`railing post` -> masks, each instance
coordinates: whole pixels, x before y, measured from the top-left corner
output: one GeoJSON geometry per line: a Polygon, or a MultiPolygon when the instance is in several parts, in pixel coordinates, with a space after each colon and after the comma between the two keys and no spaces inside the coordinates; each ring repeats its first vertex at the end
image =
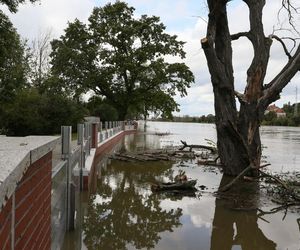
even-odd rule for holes
{"type": "Polygon", "coordinates": [[[84,146],[84,124],[78,124],[77,127],[77,131],[78,137],[77,144],[80,145],[80,167],[79,165],[80,171],[80,177],[79,175],[80,181],[80,189],[82,192],[83,188],[83,168],[85,168],[85,163],[84,146]]]}
{"type": "Polygon", "coordinates": [[[98,123],[93,123],[91,124],[92,128],[91,131],[91,135],[92,141],[91,139],[92,144],[91,147],[93,148],[97,148],[98,144],[98,123]]]}
{"type": "Polygon", "coordinates": [[[108,137],[108,121],[105,121],[105,131],[106,129],[105,135],[105,139],[109,138],[108,137]]]}
{"type": "Polygon", "coordinates": [[[66,223],[67,223],[66,227],[67,231],[74,229],[74,213],[75,211],[73,206],[72,205],[75,201],[71,201],[76,197],[73,197],[71,175],[71,167],[70,163],[71,151],[71,143],[72,127],[70,126],[62,126],[61,128],[62,148],[62,159],[66,160],[67,162],[67,169],[66,173],[67,177],[66,179],[67,189],[67,197],[66,202],[67,200],[66,223]]]}
{"type": "Polygon", "coordinates": [[[88,123],[89,129],[89,153],[90,155],[90,151],[92,147],[92,137],[93,133],[92,128],[92,123],[88,123]]]}
{"type": "Polygon", "coordinates": [[[109,121],[109,135],[110,133],[109,137],[113,136],[111,134],[112,127],[112,123],[113,122],[109,121]]]}
{"type": "Polygon", "coordinates": [[[88,150],[87,154],[90,155],[91,144],[90,141],[90,124],[89,122],[85,122],[84,125],[84,135],[86,141],[87,139],[88,148],[88,150]]]}
{"type": "Polygon", "coordinates": [[[102,136],[102,126],[103,126],[102,122],[100,122],[99,127],[100,136],[99,141],[100,139],[99,143],[101,143],[103,141],[102,136]]]}

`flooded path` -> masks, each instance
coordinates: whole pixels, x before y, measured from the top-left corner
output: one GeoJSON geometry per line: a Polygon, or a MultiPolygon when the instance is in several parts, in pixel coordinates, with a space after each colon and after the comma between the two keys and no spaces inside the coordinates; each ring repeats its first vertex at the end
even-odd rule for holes
{"type": "MultiPolygon", "coordinates": [[[[238,249],[248,250],[265,249],[279,249],[300,250],[300,213],[282,211],[275,214],[261,215],[257,208],[264,210],[269,210],[277,205],[271,202],[266,193],[261,191],[255,183],[245,186],[241,185],[238,189],[243,189],[244,197],[236,194],[241,190],[234,189],[224,197],[219,197],[213,194],[218,189],[219,185],[227,182],[218,169],[200,166],[191,160],[172,162],[163,161],[155,162],[139,162],[129,163],[104,159],[98,165],[98,176],[97,185],[93,193],[89,198],[83,222],[83,249],[158,249],[162,250],[205,249],[217,250],[238,249]],[[151,184],[157,180],[172,181],[179,170],[184,170],[187,176],[193,179],[197,179],[197,191],[183,195],[165,192],[161,193],[152,193],[150,189],[151,184]],[[199,189],[200,184],[207,187],[203,190],[199,189]]],[[[180,139],[192,144],[204,144],[206,139],[216,140],[214,126],[209,124],[167,123],[149,122],[147,132],[127,136],[124,140],[115,150],[122,151],[138,151],[180,144],[180,139]],[[156,132],[171,132],[166,136],[156,136],[156,132]]],[[[263,127],[262,132],[262,141],[264,145],[264,160],[272,164],[270,170],[277,172],[300,171],[300,128],[263,127]]]]}

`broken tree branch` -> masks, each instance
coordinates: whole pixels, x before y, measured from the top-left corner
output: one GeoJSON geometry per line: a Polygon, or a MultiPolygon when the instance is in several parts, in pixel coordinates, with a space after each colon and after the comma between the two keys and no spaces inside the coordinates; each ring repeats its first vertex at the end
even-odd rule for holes
{"type": "Polygon", "coordinates": [[[244,95],[236,91],[234,93],[235,95],[238,99],[240,103],[247,103],[247,100],[246,100],[244,95]]]}
{"type": "Polygon", "coordinates": [[[292,57],[285,44],[281,38],[280,38],[276,35],[273,34],[269,36],[269,38],[277,40],[282,46],[286,55],[288,56],[289,60],[292,58],[292,57]]]}
{"type": "Polygon", "coordinates": [[[300,205],[300,203],[298,202],[288,202],[290,203],[286,203],[278,207],[276,207],[272,209],[269,211],[264,211],[260,209],[258,209],[259,213],[257,215],[258,217],[268,214],[273,214],[278,212],[284,209],[286,209],[291,206],[296,206],[300,205]]]}
{"type": "Polygon", "coordinates": [[[253,168],[252,165],[250,165],[246,168],[237,176],[229,183],[221,187],[220,187],[218,191],[220,192],[224,192],[230,189],[234,183],[246,174],[249,170],[253,168]]]}
{"type": "Polygon", "coordinates": [[[250,33],[248,32],[238,32],[240,33],[232,34],[231,36],[231,40],[237,40],[241,37],[245,37],[249,39],[250,41],[250,33]]]}
{"type": "Polygon", "coordinates": [[[288,189],[287,185],[285,184],[287,183],[285,183],[278,178],[270,174],[268,174],[260,170],[259,171],[261,175],[260,177],[262,177],[260,178],[268,177],[274,180],[281,185],[286,189],[288,189]]]}
{"type": "Polygon", "coordinates": [[[269,104],[275,101],[280,97],[279,95],[284,87],[285,87],[299,70],[300,68],[300,46],[298,46],[297,50],[294,55],[287,63],[278,75],[268,84],[264,87],[263,95],[259,100],[259,105],[264,109],[266,109],[269,104]]]}
{"type": "Polygon", "coordinates": [[[294,200],[299,201],[300,201],[300,196],[291,188],[283,181],[281,180],[277,177],[270,174],[268,174],[260,170],[258,170],[261,174],[262,176],[260,177],[266,177],[270,178],[274,180],[281,185],[284,189],[288,191],[290,196],[293,197],[294,200]]]}
{"type": "Polygon", "coordinates": [[[180,148],[178,149],[181,150],[182,150],[186,148],[189,148],[189,151],[192,151],[193,148],[199,148],[207,150],[209,150],[213,153],[216,153],[217,151],[217,149],[215,147],[203,145],[192,145],[194,144],[189,145],[184,141],[181,140],[181,143],[184,145],[180,148]]]}

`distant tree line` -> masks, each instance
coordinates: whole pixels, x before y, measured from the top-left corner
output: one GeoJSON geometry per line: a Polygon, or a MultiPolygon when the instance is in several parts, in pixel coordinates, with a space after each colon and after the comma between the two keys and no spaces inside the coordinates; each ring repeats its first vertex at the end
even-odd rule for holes
{"type": "MultiPolygon", "coordinates": [[[[276,113],[272,111],[269,112],[264,115],[264,118],[262,122],[262,125],[278,126],[300,126],[300,103],[298,103],[296,112],[295,109],[296,104],[292,104],[288,103],[289,104],[284,104],[282,109],[286,114],[286,116],[280,116],[278,117],[276,113]]],[[[152,120],[160,121],[179,122],[183,122],[204,123],[215,123],[215,116],[211,114],[207,114],[209,115],[195,116],[184,115],[182,116],[174,116],[171,118],[153,118],[152,120]]]]}
{"type": "MultiPolygon", "coordinates": [[[[179,106],[173,98],[178,93],[185,97],[187,90],[194,81],[194,75],[184,63],[171,63],[165,60],[169,56],[174,56],[181,59],[186,56],[183,50],[184,42],[178,41],[177,37],[165,33],[165,27],[160,21],[158,17],[142,15],[139,19],[134,16],[134,9],[123,2],[119,1],[113,4],[109,3],[103,7],[94,9],[86,24],[76,20],[68,24],[64,34],[58,39],[53,39],[50,31],[45,31],[30,43],[22,39],[7,16],[0,9],[0,134],[19,136],[34,134],[59,134],[61,125],[72,125],[76,130],[76,124],[83,121],[84,116],[100,116],[102,121],[141,118],[147,117],[150,112],[171,119],[173,111],[179,111],[179,106]]],[[[19,4],[23,4],[26,0],[18,0],[8,1],[0,0],[0,4],[6,5],[11,12],[15,13],[19,4]]]]}
{"type": "Polygon", "coordinates": [[[289,104],[284,104],[282,109],[283,109],[286,114],[286,116],[282,117],[277,117],[277,115],[275,112],[271,111],[265,114],[262,123],[262,125],[284,126],[300,126],[300,103],[298,103],[297,108],[297,109],[295,108],[296,104],[292,104],[288,103],[289,104]]]}
{"type": "Polygon", "coordinates": [[[215,123],[215,116],[211,114],[207,114],[209,115],[195,116],[184,115],[182,116],[174,116],[170,119],[164,118],[156,118],[152,120],[161,121],[165,121],[180,122],[184,122],[201,123],[215,123]]]}

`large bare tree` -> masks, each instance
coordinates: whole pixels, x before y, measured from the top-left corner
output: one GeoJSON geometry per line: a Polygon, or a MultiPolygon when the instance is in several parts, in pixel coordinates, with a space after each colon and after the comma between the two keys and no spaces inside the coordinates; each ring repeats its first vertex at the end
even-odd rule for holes
{"type": "Polygon", "coordinates": [[[39,32],[38,36],[32,41],[30,48],[31,59],[30,62],[32,74],[31,78],[33,85],[41,89],[42,86],[46,77],[49,73],[50,69],[50,61],[51,45],[50,43],[52,39],[53,41],[52,33],[52,29],[48,29],[43,32],[39,32]]]}
{"type": "MultiPolygon", "coordinates": [[[[213,87],[215,103],[216,124],[218,141],[218,148],[221,161],[224,166],[224,173],[230,175],[237,175],[249,166],[252,166],[252,174],[255,175],[258,173],[257,169],[260,164],[262,150],[259,129],[261,120],[268,105],[280,98],[280,93],[300,69],[300,46],[291,54],[281,38],[273,34],[266,36],[262,19],[265,0],[243,0],[249,9],[250,30],[232,35],[229,30],[227,11],[227,5],[230,0],[207,0],[209,11],[206,37],[201,40],[202,47],[206,57],[213,87]],[[232,57],[232,41],[242,37],[247,37],[253,46],[254,54],[251,64],[247,71],[246,85],[244,93],[239,93],[235,90],[232,57]],[[280,42],[284,50],[288,57],[287,63],[271,82],[265,83],[265,78],[270,55],[271,44],[274,39],[280,42]],[[235,98],[239,99],[240,105],[239,111],[237,108],[235,98]]],[[[291,0],[282,0],[283,9],[286,10],[291,27],[291,29],[295,29],[292,17],[292,12],[298,10],[291,4],[291,0]]]]}

